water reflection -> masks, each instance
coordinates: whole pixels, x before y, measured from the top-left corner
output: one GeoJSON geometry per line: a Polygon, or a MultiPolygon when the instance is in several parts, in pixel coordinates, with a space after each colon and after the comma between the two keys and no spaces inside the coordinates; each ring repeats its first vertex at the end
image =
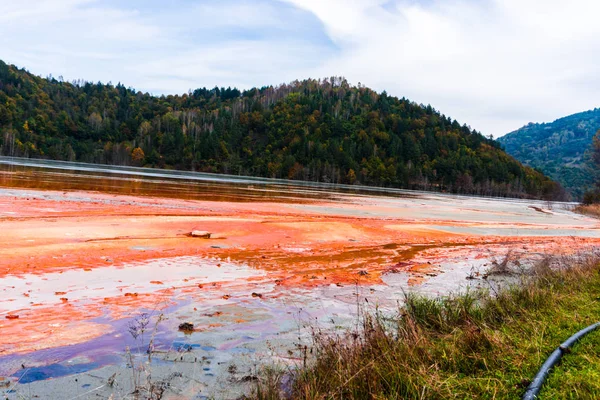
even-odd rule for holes
{"type": "Polygon", "coordinates": [[[317,200],[336,200],[339,193],[367,194],[384,193],[389,196],[402,197],[415,197],[417,193],[395,189],[374,188],[359,186],[337,185],[314,182],[290,181],[285,180],[214,174],[127,167],[120,167],[67,162],[0,157],[0,186],[7,187],[33,189],[97,191],[106,193],[197,200],[245,202],[267,200],[271,202],[305,202],[317,200]]]}

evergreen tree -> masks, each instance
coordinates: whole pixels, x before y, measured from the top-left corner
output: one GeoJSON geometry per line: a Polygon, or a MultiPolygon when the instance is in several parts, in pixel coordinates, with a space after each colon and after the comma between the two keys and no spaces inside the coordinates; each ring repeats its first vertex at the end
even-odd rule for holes
{"type": "Polygon", "coordinates": [[[185,94],[155,97],[124,86],[80,81],[69,83],[50,78],[44,79],[0,61],[0,155],[43,158],[123,165],[130,165],[249,175],[323,182],[434,190],[498,196],[537,197],[561,196],[560,187],[538,171],[525,167],[504,152],[495,141],[441,114],[432,107],[393,97],[384,92],[379,94],[363,86],[353,87],[343,78],[297,81],[288,84],[251,89],[242,92],[234,88],[200,88],[185,94]]]}

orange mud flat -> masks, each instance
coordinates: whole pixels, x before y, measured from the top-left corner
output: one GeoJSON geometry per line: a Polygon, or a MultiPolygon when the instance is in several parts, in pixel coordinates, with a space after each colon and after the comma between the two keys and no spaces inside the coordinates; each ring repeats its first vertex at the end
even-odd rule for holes
{"type": "Polygon", "coordinates": [[[345,195],[339,200],[311,201],[301,204],[261,201],[245,202],[184,200],[104,194],[95,192],[18,190],[0,197],[0,357],[86,342],[109,332],[112,326],[93,321],[97,317],[124,318],[141,308],[169,307],[176,297],[185,297],[197,302],[228,299],[233,286],[262,301],[262,294],[253,293],[254,282],[271,282],[278,288],[270,296],[285,296],[288,289],[309,289],[323,286],[382,285],[385,274],[407,273],[409,285],[417,286],[444,272],[444,262],[451,258],[455,260],[499,257],[509,249],[525,253],[569,254],[598,245],[597,223],[590,219],[578,219],[569,214],[562,215],[558,226],[551,217],[522,204],[506,212],[506,219],[521,220],[518,212],[531,217],[530,222],[501,222],[504,211],[441,203],[450,210],[446,217],[427,211],[430,204],[398,199],[382,202],[376,198],[345,195]],[[174,279],[167,270],[161,273],[141,273],[133,277],[126,276],[129,266],[178,257],[193,257],[211,261],[215,271],[226,263],[232,268],[243,265],[249,270],[235,279],[215,278],[207,284],[192,273],[174,279]],[[115,275],[111,285],[99,287],[85,281],[86,274],[115,275]],[[589,236],[552,235],[552,230],[588,229],[589,236]],[[60,274],[75,276],[72,284],[40,286],[39,281],[60,282],[60,274]],[[494,235],[485,232],[498,226],[518,230],[517,234],[494,235]],[[195,231],[210,232],[210,238],[190,236],[195,231]],[[526,235],[528,229],[534,229],[534,234],[526,235]]]}

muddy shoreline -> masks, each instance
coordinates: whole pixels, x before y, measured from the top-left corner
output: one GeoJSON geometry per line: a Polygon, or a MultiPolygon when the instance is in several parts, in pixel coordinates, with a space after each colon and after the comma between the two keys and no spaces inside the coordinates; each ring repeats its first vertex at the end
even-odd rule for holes
{"type": "Polygon", "coordinates": [[[356,320],[357,300],[368,299],[369,304],[393,311],[406,290],[438,295],[482,283],[480,279],[465,279],[485,270],[509,252],[531,263],[547,254],[564,256],[600,246],[600,226],[597,220],[572,213],[558,204],[550,209],[544,203],[425,194],[404,197],[333,192],[314,192],[308,187],[280,191],[254,183],[250,186],[156,182],[99,175],[94,179],[68,172],[0,166],[0,232],[11,232],[0,237],[0,377],[0,394],[11,399],[30,392],[42,398],[107,398],[112,395],[125,397],[131,389],[135,364],[151,367],[153,376],[171,384],[164,398],[234,398],[249,387],[261,364],[274,362],[289,366],[302,360],[301,343],[310,339],[310,328],[345,329],[356,320]],[[129,327],[145,312],[151,321],[162,320],[154,332],[154,357],[144,365],[149,338],[133,338],[129,327]],[[196,330],[186,335],[176,329],[182,321],[193,323],[196,330]],[[194,229],[212,233],[209,240],[188,235],[194,229]],[[126,349],[133,353],[133,369],[126,349]]]}

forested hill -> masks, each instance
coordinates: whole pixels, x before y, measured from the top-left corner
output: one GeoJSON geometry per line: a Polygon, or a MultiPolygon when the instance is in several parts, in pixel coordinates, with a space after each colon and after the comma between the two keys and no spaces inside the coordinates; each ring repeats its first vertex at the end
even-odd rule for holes
{"type": "Polygon", "coordinates": [[[576,198],[581,198],[584,192],[593,185],[595,172],[590,161],[589,152],[594,134],[600,129],[600,109],[595,109],[562,118],[550,123],[537,124],[531,123],[498,139],[505,148],[507,152],[525,164],[539,169],[552,178],[559,182],[576,198]]]}
{"type": "Polygon", "coordinates": [[[44,79],[0,61],[0,152],[5,155],[125,165],[133,165],[328,182],[437,190],[488,195],[548,197],[560,195],[560,187],[540,173],[522,165],[502,150],[496,142],[441,114],[429,106],[423,106],[360,86],[350,86],[344,78],[299,81],[278,86],[242,91],[230,88],[198,89],[183,95],[153,96],[118,85],[84,82],[64,82],[52,78],[44,79]]]}

